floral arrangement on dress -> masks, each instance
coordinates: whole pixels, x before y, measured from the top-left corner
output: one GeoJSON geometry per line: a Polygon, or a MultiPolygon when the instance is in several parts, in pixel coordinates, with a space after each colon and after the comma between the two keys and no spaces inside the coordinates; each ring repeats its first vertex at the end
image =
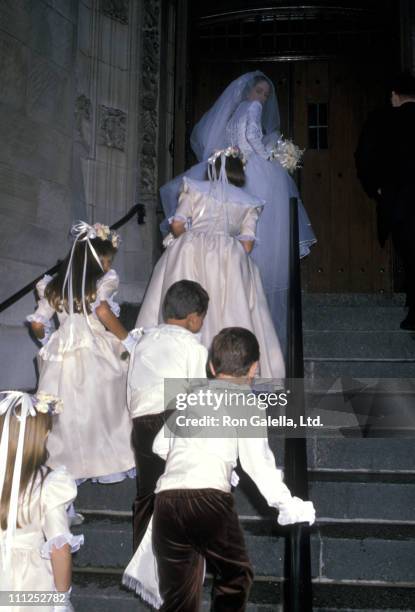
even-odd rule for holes
{"type": "Polygon", "coordinates": [[[33,396],[32,397],[32,403],[37,412],[45,414],[48,413],[55,415],[62,413],[63,409],[63,404],[62,400],[55,396],[41,392],[40,392],[33,396]]]}
{"type": "Polygon", "coordinates": [[[301,162],[305,149],[301,149],[289,139],[285,139],[281,136],[278,140],[275,146],[271,149],[269,159],[272,160],[278,160],[280,163],[288,172],[293,173],[297,168],[301,166],[301,162]]]}
{"type": "MultiPolygon", "coordinates": [[[[96,236],[102,240],[110,240],[114,248],[118,248],[120,243],[120,236],[109,228],[109,226],[100,223],[96,223],[91,227],[95,230],[96,236]]],[[[93,236],[89,236],[90,238],[93,236]]]]}

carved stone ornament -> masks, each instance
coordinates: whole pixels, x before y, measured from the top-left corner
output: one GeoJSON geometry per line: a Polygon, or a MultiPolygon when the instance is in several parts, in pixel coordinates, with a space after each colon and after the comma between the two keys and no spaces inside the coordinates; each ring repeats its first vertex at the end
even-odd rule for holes
{"type": "Polygon", "coordinates": [[[98,142],[110,148],[115,148],[122,151],[125,151],[126,134],[127,114],[123,111],[101,105],[99,107],[99,129],[98,142]]]}
{"type": "Polygon", "coordinates": [[[143,0],[144,4],[143,10],[142,43],[142,58],[141,71],[142,77],[140,103],[141,110],[140,137],[142,145],[139,153],[140,157],[140,187],[141,199],[154,203],[157,198],[157,156],[158,122],[159,75],[160,67],[160,0],[143,0]]]}
{"type": "Polygon", "coordinates": [[[123,24],[128,24],[129,4],[129,0],[101,0],[101,12],[105,15],[123,24]]]}
{"type": "Polygon", "coordinates": [[[76,127],[79,135],[83,143],[87,144],[89,138],[88,133],[88,127],[87,127],[91,120],[92,112],[92,105],[90,100],[83,93],[76,98],[75,105],[75,117],[76,127]]]}

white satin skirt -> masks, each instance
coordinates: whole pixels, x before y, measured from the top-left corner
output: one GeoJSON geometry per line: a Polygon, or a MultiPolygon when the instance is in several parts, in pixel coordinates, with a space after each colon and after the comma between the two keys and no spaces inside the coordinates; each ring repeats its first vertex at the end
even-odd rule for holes
{"type": "Polygon", "coordinates": [[[260,376],[267,378],[284,378],[285,368],[280,345],[269,311],[258,268],[246,253],[242,245],[237,239],[222,233],[206,233],[194,230],[190,230],[174,241],[162,255],[155,267],[136,323],[137,327],[151,327],[162,322],[162,304],[168,288],[177,281],[185,279],[198,282],[208,293],[210,299],[208,309],[201,332],[201,340],[208,349],[213,338],[222,328],[237,326],[247,328],[255,334],[260,346],[260,376]]]}
{"type": "Polygon", "coordinates": [[[130,440],[132,425],[126,403],[126,384],[128,361],[122,360],[121,355],[125,350],[121,342],[96,319],[89,316],[93,334],[88,330],[84,315],[73,317],[75,341],[69,349],[67,340],[69,319],[65,321],[51,337],[47,345],[41,349],[38,358],[40,376],[38,390],[58,396],[63,400],[64,408],[62,413],[53,417],[53,427],[48,439],[47,447],[49,454],[48,464],[52,469],[59,465],[64,465],[75,479],[95,478],[104,482],[113,482],[121,480],[134,468],[135,462],[130,440]],[[61,346],[67,346],[63,352],[61,346]]]}

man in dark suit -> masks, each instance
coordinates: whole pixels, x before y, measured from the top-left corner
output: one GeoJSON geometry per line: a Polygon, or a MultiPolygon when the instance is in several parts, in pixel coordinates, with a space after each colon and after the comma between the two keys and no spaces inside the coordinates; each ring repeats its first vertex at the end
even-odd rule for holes
{"type": "Polygon", "coordinates": [[[378,205],[378,228],[379,240],[382,247],[390,234],[395,249],[402,261],[404,269],[408,311],[406,318],[402,321],[400,327],[405,330],[415,331],[415,78],[406,73],[398,76],[391,84],[391,108],[375,111],[368,119],[363,129],[355,156],[358,175],[367,194],[376,200],[378,205]]]}

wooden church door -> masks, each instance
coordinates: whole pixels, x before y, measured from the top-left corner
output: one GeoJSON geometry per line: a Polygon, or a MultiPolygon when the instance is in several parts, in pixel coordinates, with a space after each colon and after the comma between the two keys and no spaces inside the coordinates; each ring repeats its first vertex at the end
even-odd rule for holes
{"type": "Polygon", "coordinates": [[[369,0],[365,3],[329,2],[319,6],[273,0],[265,4],[243,0],[228,1],[212,0],[207,7],[198,3],[189,4],[190,41],[188,59],[186,107],[186,128],[187,158],[182,166],[187,167],[196,161],[190,150],[189,141],[191,129],[229,83],[241,74],[257,69],[262,70],[275,84],[279,104],[282,132],[305,150],[303,167],[295,176],[302,198],[318,240],[311,253],[302,263],[304,289],[316,292],[389,292],[393,290],[393,269],[390,245],[382,250],[377,242],[376,205],[367,198],[356,176],[354,156],[361,130],[369,113],[385,102],[385,79],[397,67],[397,5],[391,0],[369,0]]]}
{"type": "Polygon", "coordinates": [[[194,125],[228,84],[239,75],[254,69],[259,69],[272,79],[277,91],[281,120],[281,131],[305,150],[303,165],[296,178],[302,198],[318,240],[311,253],[302,263],[304,289],[314,292],[373,292],[392,290],[392,274],[389,248],[381,249],[377,242],[375,204],[366,197],[356,176],[354,157],[360,131],[369,112],[382,97],[376,68],[357,70],[355,66],[339,61],[318,61],[274,62],[203,64],[199,67],[192,93],[192,111],[190,124],[194,125]]]}

